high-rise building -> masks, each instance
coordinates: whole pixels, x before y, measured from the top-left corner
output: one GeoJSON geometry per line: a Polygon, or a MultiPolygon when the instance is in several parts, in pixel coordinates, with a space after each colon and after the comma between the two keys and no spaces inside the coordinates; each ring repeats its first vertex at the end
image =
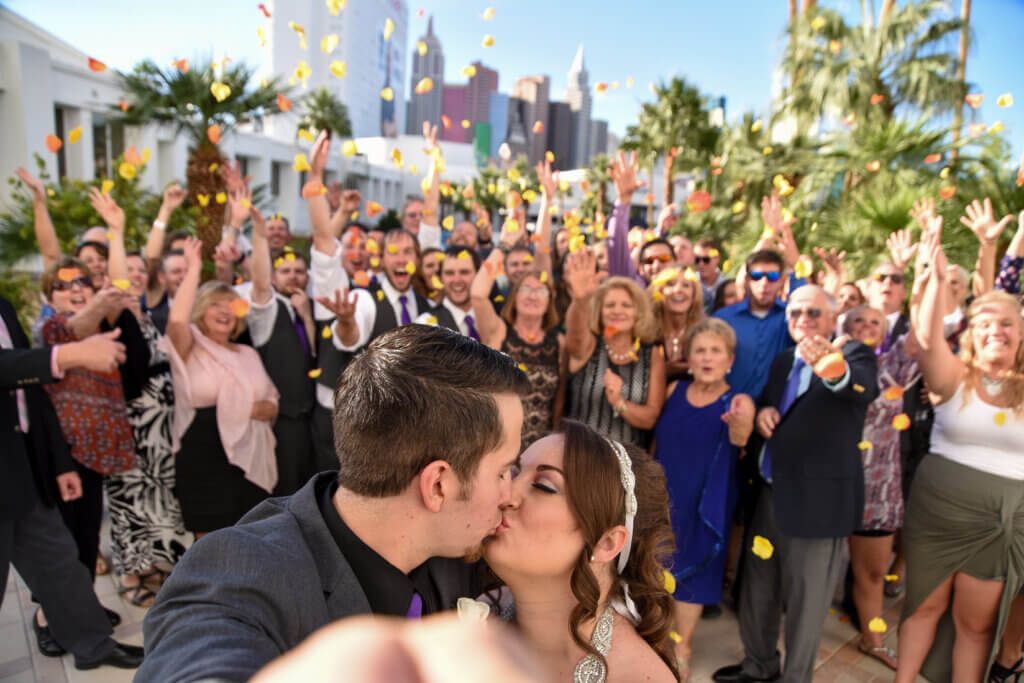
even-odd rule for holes
{"type": "Polygon", "coordinates": [[[444,88],[442,107],[442,113],[450,119],[451,127],[446,129],[442,126],[440,132],[442,141],[463,142],[471,141],[470,128],[463,126],[463,121],[467,120],[468,106],[467,100],[468,86],[460,85],[446,84],[444,88]]]}
{"type": "Polygon", "coordinates": [[[410,95],[408,120],[406,133],[417,135],[421,133],[423,121],[427,121],[435,125],[440,125],[442,110],[444,85],[443,81],[445,60],[439,39],[433,33],[432,15],[428,20],[427,33],[418,39],[427,46],[426,54],[420,55],[418,49],[413,51],[413,61],[410,82],[410,95]],[[415,87],[424,78],[430,78],[433,82],[433,89],[422,94],[414,94],[415,87]]]}
{"type": "Polygon", "coordinates": [[[494,92],[489,95],[489,118],[491,133],[490,158],[497,158],[500,145],[507,140],[509,121],[510,98],[506,93],[494,92]]]}
{"type": "Polygon", "coordinates": [[[534,164],[543,158],[546,150],[547,138],[546,130],[548,126],[550,85],[550,78],[545,75],[535,75],[518,79],[512,89],[512,97],[522,100],[524,104],[521,108],[520,112],[522,124],[526,130],[529,163],[534,164]],[[539,121],[541,132],[537,133],[533,132],[539,121]]]}
{"type": "MultiPolygon", "coordinates": [[[[298,81],[296,94],[301,95],[316,87],[325,86],[347,106],[355,137],[396,134],[405,128],[405,107],[396,105],[405,102],[407,28],[410,12],[404,0],[350,3],[335,16],[322,0],[302,0],[295,2],[266,1],[271,18],[267,20],[266,34],[271,50],[270,66],[273,73],[290,77],[302,61],[310,68],[307,90],[298,81]],[[329,55],[321,50],[321,41],[329,35],[338,36],[337,46],[329,55]],[[331,73],[330,65],[335,60],[345,63],[347,74],[340,79],[331,73]],[[302,27],[307,47],[302,47],[300,34],[288,25],[290,21],[302,27]],[[381,90],[390,86],[394,96],[390,102],[381,97],[381,90]],[[385,26],[388,18],[395,24],[391,35],[385,39],[385,26]]],[[[290,131],[282,130],[281,134],[294,135],[294,120],[280,116],[268,123],[274,127],[292,127],[290,131]]]]}
{"type": "Polygon", "coordinates": [[[474,76],[469,79],[467,94],[467,118],[474,123],[488,123],[490,118],[490,95],[498,90],[499,72],[484,65],[479,60],[473,63],[475,70],[474,76]]]}
{"type": "Polygon", "coordinates": [[[588,147],[590,156],[585,165],[589,165],[590,159],[595,155],[607,153],[608,143],[608,122],[603,120],[591,120],[589,128],[590,139],[588,147]]]}
{"type": "Polygon", "coordinates": [[[567,170],[572,168],[571,140],[572,132],[572,112],[568,103],[553,101],[549,106],[547,137],[547,150],[551,151],[555,158],[551,168],[558,170],[567,170]]]}
{"type": "Polygon", "coordinates": [[[589,88],[588,77],[584,62],[583,46],[581,43],[568,73],[568,87],[566,93],[565,100],[569,105],[573,115],[572,138],[571,142],[572,152],[572,167],[582,167],[588,165],[590,156],[590,122],[592,101],[589,88]]]}

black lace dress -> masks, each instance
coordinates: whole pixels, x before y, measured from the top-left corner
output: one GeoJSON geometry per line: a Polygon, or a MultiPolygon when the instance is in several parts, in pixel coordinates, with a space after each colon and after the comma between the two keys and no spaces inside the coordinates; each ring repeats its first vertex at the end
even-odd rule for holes
{"type": "Polygon", "coordinates": [[[553,428],[553,415],[555,399],[559,384],[559,355],[558,330],[548,331],[539,343],[531,344],[524,340],[517,334],[512,325],[508,325],[506,336],[500,350],[525,366],[525,371],[531,383],[531,390],[522,399],[524,414],[522,433],[522,449],[526,448],[535,441],[550,433],[553,428]]]}

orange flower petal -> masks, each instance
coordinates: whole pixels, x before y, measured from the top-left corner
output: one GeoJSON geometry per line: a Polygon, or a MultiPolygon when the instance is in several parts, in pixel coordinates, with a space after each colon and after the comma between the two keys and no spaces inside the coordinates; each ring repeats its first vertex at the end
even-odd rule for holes
{"type": "Polygon", "coordinates": [[[885,96],[880,94],[873,94],[870,99],[871,105],[876,105],[885,100],[885,96]]]}
{"type": "Polygon", "coordinates": [[[353,280],[357,286],[364,287],[369,287],[371,281],[369,276],[367,272],[363,270],[359,270],[353,275],[353,280]]]}
{"type": "Polygon", "coordinates": [[[280,93],[277,93],[277,105],[280,111],[285,112],[289,111],[293,106],[291,101],[287,97],[280,93]]]}
{"type": "Polygon", "coordinates": [[[326,194],[327,190],[323,183],[318,181],[309,181],[303,186],[301,194],[304,199],[307,199],[321,195],[326,194]]]}
{"type": "Polygon", "coordinates": [[[271,18],[271,14],[266,7],[264,3],[259,3],[257,7],[264,14],[265,18],[271,18]]]}
{"type": "Polygon", "coordinates": [[[956,193],[956,186],[945,186],[940,189],[939,193],[941,198],[947,200],[952,198],[956,193]]]}
{"type": "Polygon", "coordinates": [[[211,143],[218,144],[221,138],[221,134],[220,125],[215,124],[208,127],[207,132],[207,136],[211,143]]]}
{"type": "Polygon", "coordinates": [[[46,146],[51,153],[56,153],[61,149],[63,145],[63,141],[58,137],[52,134],[48,134],[45,140],[46,146]]]}
{"type": "Polygon", "coordinates": [[[909,416],[904,413],[902,413],[893,417],[892,424],[896,430],[901,431],[908,429],[911,423],[909,416]]]}
{"type": "Polygon", "coordinates": [[[79,277],[81,277],[81,271],[77,268],[62,268],[57,271],[58,279],[64,282],[70,282],[79,277]]]}
{"type": "Polygon", "coordinates": [[[984,94],[969,94],[965,96],[965,102],[973,109],[978,109],[981,105],[984,98],[984,94]]]}
{"type": "Polygon", "coordinates": [[[887,388],[884,394],[885,400],[896,400],[902,398],[904,391],[901,386],[892,386],[887,388]]]}
{"type": "Polygon", "coordinates": [[[532,130],[534,134],[541,134],[544,130],[544,124],[542,120],[537,120],[534,124],[532,130]]]}
{"type": "Polygon", "coordinates": [[[106,71],[107,67],[104,63],[100,61],[90,57],[88,60],[88,68],[94,72],[101,72],[106,71]]]}
{"type": "Polygon", "coordinates": [[[244,317],[249,311],[249,301],[240,297],[233,300],[230,305],[232,312],[239,318],[244,317]]]}
{"type": "Polygon", "coordinates": [[[926,156],[924,160],[926,164],[938,163],[941,159],[941,154],[937,153],[933,153],[926,156]]]}
{"type": "Polygon", "coordinates": [[[445,129],[450,129],[452,124],[450,117],[446,115],[442,115],[441,120],[442,120],[442,124],[445,129]]]}

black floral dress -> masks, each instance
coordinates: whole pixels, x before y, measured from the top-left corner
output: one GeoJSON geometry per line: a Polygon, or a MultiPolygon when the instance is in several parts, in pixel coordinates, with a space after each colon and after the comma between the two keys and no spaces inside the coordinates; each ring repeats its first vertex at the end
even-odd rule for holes
{"type": "Polygon", "coordinates": [[[530,392],[522,398],[524,416],[521,439],[523,449],[550,433],[553,428],[554,403],[559,386],[559,346],[557,330],[548,331],[538,344],[531,344],[524,340],[517,334],[512,326],[508,325],[505,339],[502,344],[501,350],[523,366],[531,385],[530,392]]]}

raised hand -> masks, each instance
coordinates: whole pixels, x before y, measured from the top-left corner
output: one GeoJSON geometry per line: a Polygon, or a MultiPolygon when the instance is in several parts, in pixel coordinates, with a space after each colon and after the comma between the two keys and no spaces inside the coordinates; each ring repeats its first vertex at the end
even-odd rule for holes
{"type": "Polygon", "coordinates": [[[552,172],[550,163],[546,159],[537,163],[537,173],[543,194],[551,201],[557,196],[558,184],[558,171],[552,172]]]}
{"type": "Polygon", "coordinates": [[[476,217],[476,223],[478,230],[479,240],[483,242],[489,241],[492,237],[493,231],[492,232],[491,218],[489,212],[482,207],[474,200],[472,208],[476,217]]]}
{"type": "Polygon", "coordinates": [[[788,269],[792,270],[796,265],[800,257],[800,253],[792,231],[790,226],[796,219],[790,219],[782,222],[779,229],[778,242],[779,247],[782,252],[784,261],[788,269]]]}
{"type": "Polygon", "coordinates": [[[931,197],[924,197],[919,200],[915,201],[913,207],[910,211],[910,215],[918,222],[922,229],[926,228],[930,219],[936,215],[935,210],[935,200],[931,197]]]}
{"type": "Polygon", "coordinates": [[[266,221],[263,215],[255,205],[250,204],[248,212],[252,222],[252,233],[254,238],[261,238],[265,240],[267,237],[266,221]]]}
{"type": "Polygon", "coordinates": [[[430,155],[434,150],[440,148],[437,141],[438,135],[438,125],[431,125],[429,121],[424,121],[423,124],[422,129],[425,145],[424,152],[430,155]]]}
{"type": "Polygon", "coordinates": [[[841,252],[837,253],[836,249],[832,248],[828,250],[818,247],[813,247],[814,252],[822,262],[826,270],[831,274],[839,275],[842,270],[842,264],[847,254],[845,250],[841,252]]]}
{"type": "Polygon", "coordinates": [[[186,267],[188,271],[200,271],[202,267],[202,242],[196,238],[188,237],[183,246],[183,253],[186,263],[186,267]]]}
{"type": "Polygon", "coordinates": [[[991,243],[996,241],[1009,222],[1013,218],[1012,214],[1007,215],[997,222],[994,217],[993,207],[990,199],[986,197],[983,204],[980,200],[975,200],[965,208],[966,216],[960,218],[960,222],[971,229],[981,242],[991,243]]]}
{"type": "Polygon", "coordinates": [[[781,196],[776,188],[772,193],[770,197],[763,197],[761,205],[762,215],[762,219],[766,226],[772,229],[777,236],[781,237],[783,233],[783,228],[789,228],[795,221],[795,217],[783,218],[782,210],[781,196]]]}
{"type": "Polygon", "coordinates": [[[241,166],[240,162],[236,160],[234,165],[229,161],[220,167],[221,172],[221,176],[228,192],[237,192],[244,191],[251,179],[251,175],[247,175],[243,178],[241,174],[241,166]]]}
{"type": "Polygon", "coordinates": [[[225,216],[227,225],[236,228],[240,228],[244,225],[246,218],[250,215],[251,201],[251,190],[244,188],[240,191],[229,192],[227,205],[225,209],[225,216]]]}
{"type": "Polygon", "coordinates": [[[677,219],[680,209],[679,204],[673,203],[662,208],[658,216],[656,223],[659,235],[665,236],[670,228],[674,225],[677,219]]]}
{"type": "Polygon", "coordinates": [[[938,283],[944,283],[948,276],[948,262],[941,244],[941,236],[943,221],[942,216],[935,216],[930,220],[928,230],[922,235],[921,250],[922,254],[919,260],[920,270],[925,270],[930,277],[935,277],[938,283]]]}
{"type": "Polygon", "coordinates": [[[351,212],[358,211],[362,201],[361,195],[358,189],[349,189],[351,190],[346,190],[342,193],[340,203],[340,210],[346,212],[346,215],[351,215],[351,212]]]}
{"type": "Polygon", "coordinates": [[[897,267],[904,268],[910,263],[917,251],[918,247],[918,243],[914,242],[909,228],[891,233],[886,242],[888,248],[893,262],[897,267]]]}
{"type": "Polygon", "coordinates": [[[35,200],[45,202],[46,198],[46,192],[45,187],[42,181],[31,174],[23,167],[18,167],[15,172],[18,177],[31,191],[35,200]]]}
{"type": "Polygon", "coordinates": [[[638,159],[636,151],[631,152],[628,161],[624,151],[620,150],[617,159],[612,161],[609,171],[616,188],[619,203],[628,205],[631,201],[633,195],[636,190],[646,185],[646,181],[637,180],[637,173],[638,159]]]}
{"type": "Polygon", "coordinates": [[[333,298],[329,297],[319,297],[315,300],[336,316],[338,326],[354,325],[355,321],[355,314],[358,297],[356,290],[350,290],[346,288],[342,290],[335,290],[333,298]]]}
{"type": "Polygon", "coordinates": [[[160,210],[166,209],[169,214],[177,209],[183,202],[187,195],[186,191],[179,184],[175,183],[165,189],[160,210]]]}
{"type": "Polygon", "coordinates": [[[566,269],[565,278],[569,286],[572,299],[580,299],[590,296],[598,289],[599,281],[596,270],[596,256],[587,249],[582,249],[574,253],[570,253],[566,260],[565,265],[566,269]]]}
{"type": "Polygon", "coordinates": [[[213,257],[213,262],[223,264],[230,269],[241,259],[242,254],[236,243],[232,242],[221,242],[215,247],[213,257]]]}
{"type": "Polygon", "coordinates": [[[314,142],[310,154],[310,180],[321,180],[327,163],[330,150],[331,142],[326,130],[322,130],[314,142]]]}
{"type": "Polygon", "coordinates": [[[125,226],[125,216],[123,211],[109,194],[102,193],[98,188],[92,187],[89,192],[89,196],[91,204],[111,231],[123,239],[123,235],[125,226]]]}

